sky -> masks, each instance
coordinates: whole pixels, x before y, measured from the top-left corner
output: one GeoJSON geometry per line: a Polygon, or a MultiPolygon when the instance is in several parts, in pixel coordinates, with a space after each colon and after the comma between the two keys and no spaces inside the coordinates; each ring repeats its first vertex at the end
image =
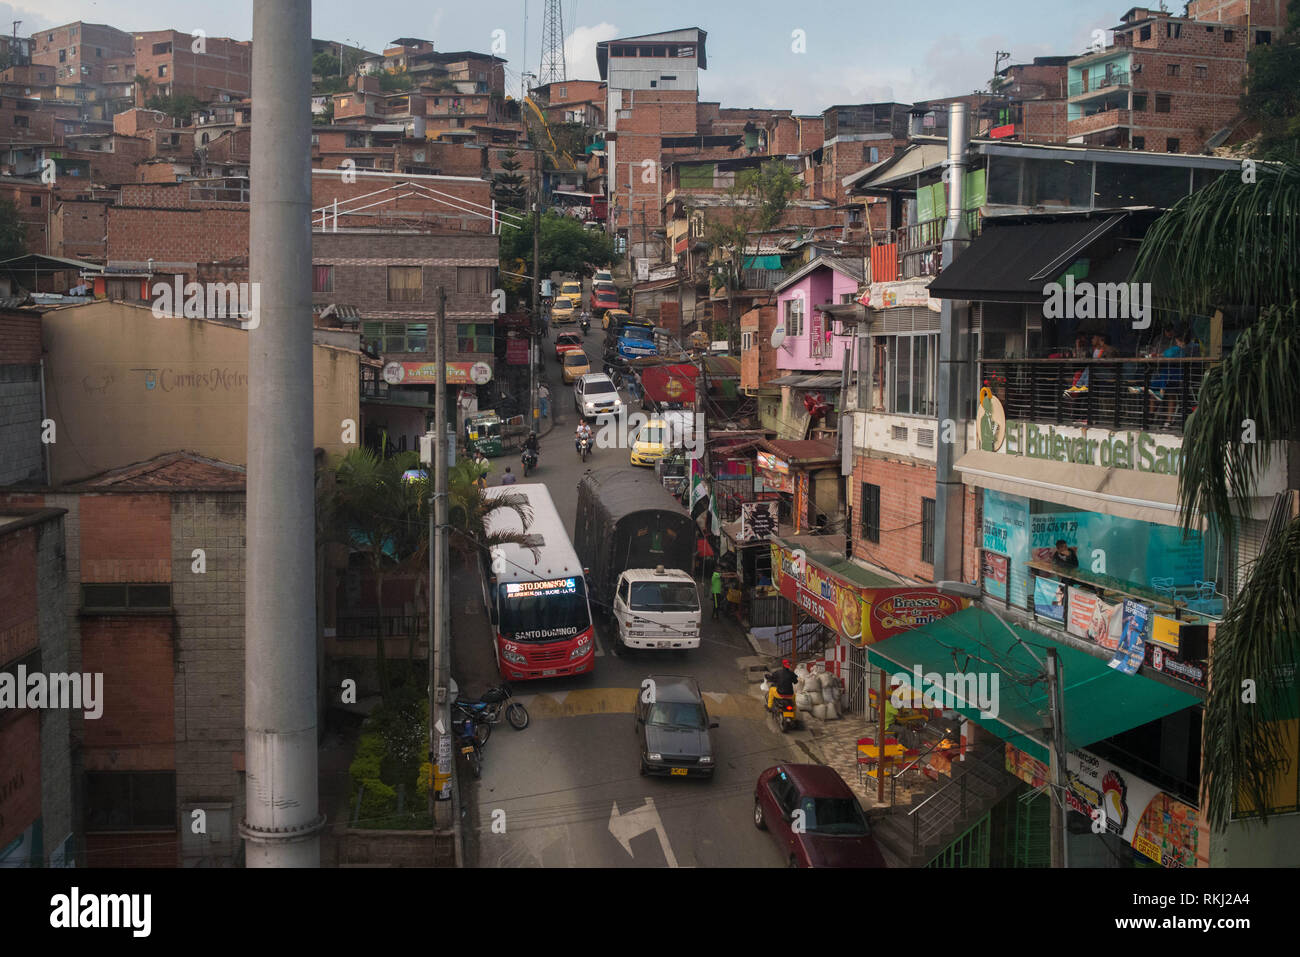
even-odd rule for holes
{"type": "MultiPolygon", "coordinates": [[[[1011,63],[1029,62],[1037,55],[1077,55],[1085,50],[1095,30],[1113,28],[1130,5],[1102,0],[929,0],[923,4],[869,0],[801,0],[797,3],[733,0],[633,2],[629,0],[563,0],[568,79],[598,79],[594,45],[601,40],[693,27],[706,30],[707,69],[700,73],[700,99],[721,102],[724,106],[792,109],[798,114],[817,114],[834,104],[919,100],[963,94],[988,87],[996,51],[1009,51],[1011,63]]],[[[313,37],[355,44],[377,52],[397,36],[433,39],[436,49],[491,52],[494,39],[504,44],[509,91],[518,93],[520,72],[538,72],[545,0],[477,0],[453,4],[414,0],[319,0],[313,4],[313,37]]],[[[209,36],[251,37],[253,0],[223,0],[219,3],[170,0],[33,0],[0,4],[0,28],[12,33],[12,20],[21,19],[20,35],[78,20],[109,24],[123,30],[176,29],[187,33],[200,28],[209,36]]],[[[1170,11],[1182,14],[1182,3],[1175,0],[1170,11]]]]}

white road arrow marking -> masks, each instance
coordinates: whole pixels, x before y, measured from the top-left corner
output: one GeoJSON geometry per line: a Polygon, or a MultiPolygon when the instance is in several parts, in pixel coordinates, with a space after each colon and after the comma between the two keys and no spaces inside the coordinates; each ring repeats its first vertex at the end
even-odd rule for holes
{"type": "Polygon", "coordinates": [[[711,692],[703,692],[703,694],[711,699],[718,704],[724,704],[729,697],[729,694],[725,693],[711,692]]]}
{"type": "Polygon", "coordinates": [[[677,868],[678,864],[670,846],[666,832],[652,798],[647,796],[645,804],[638,808],[621,814],[616,801],[614,800],[609,825],[609,829],[629,856],[634,856],[630,843],[632,839],[652,829],[657,835],[669,868],[677,868]]]}

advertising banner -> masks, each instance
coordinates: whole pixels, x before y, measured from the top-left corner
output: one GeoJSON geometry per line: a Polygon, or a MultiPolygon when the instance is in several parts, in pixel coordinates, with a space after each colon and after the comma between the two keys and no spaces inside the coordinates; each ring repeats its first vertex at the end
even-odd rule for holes
{"type": "MultiPolygon", "coordinates": [[[[1166,867],[1196,867],[1198,810],[1159,789],[1154,785],[1097,757],[1086,750],[1076,750],[1066,755],[1068,790],[1066,797],[1071,809],[1092,821],[1095,808],[1100,810],[1107,829],[1146,857],[1166,867]]],[[[1044,787],[1050,778],[1048,766],[1006,743],[1005,770],[1036,788],[1044,787]]]]}
{"type": "Polygon", "coordinates": [[[1034,579],[1033,606],[1035,616],[1059,624],[1064,624],[1065,616],[1066,585],[1060,581],[1035,575],[1034,579]]]}
{"type": "Polygon", "coordinates": [[[1180,623],[1176,620],[1157,615],[1153,619],[1150,641],[1155,644],[1175,653],[1179,652],[1179,643],[1180,623]]]}
{"type": "MultiPolygon", "coordinates": [[[[403,362],[391,362],[385,368],[385,380],[391,384],[412,385],[428,385],[436,383],[437,363],[403,362]]],[[[486,362],[446,362],[446,381],[448,385],[484,384],[491,380],[493,375],[492,366],[486,362]]]]}
{"type": "Polygon", "coordinates": [[[982,552],[983,562],[984,590],[989,594],[1005,601],[1006,595],[1008,568],[1009,562],[1007,557],[986,550],[982,552]]]}
{"type": "Polygon", "coordinates": [[[759,451],[756,455],[758,467],[767,471],[782,474],[788,474],[790,470],[788,463],[776,456],[770,453],[759,451]]]}
{"type": "Polygon", "coordinates": [[[844,638],[859,644],[861,639],[863,603],[861,593],[857,587],[822,568],[805,557],[797,561],[791,550],[773,541],[771,546],[774,583],[782,596],[844,638]]]}
{"type": "Polygon", "coordinates": [[[769,501],[742,502],[740,534],[738,541],[745,542],[766,541],[775,529],[777,522],[777,503],[769,501]]]}
{"type": "MultiPolygon", "coordinates": [[[[983,548],[1008,557],[1007,582],[1001,594],[995,591],[990,592],[1018,607],[1025,607],[1028,588],[1028,578],[1024,563],[1029,560],[1029,499],[985,489],[983,516],[983,548]]],[[[986,578],[986,590],[989,584],[986,578]]]]}
{"type": "Polygon", "coordinates": [[[1102,647],[1112,651],[1117,650],[1122,632],[1122,605],[1107,603],[1095,594],[1081,589],[1070,587],[1067,592],[1068,615],[1067,620],[1067,630],[1078,637],[1087,638],[1102,647]]]}
{"type": "Polygon", "coordinates": [[[780,492],[793,493],[794,489],[793,479],[789,474],[784,475],[760,468],[758,474],[765,489],[780,492]]]}
{"type": "Polygon", "coordinates": [[[1123,606],[1123,624],[1120,642],[1110,663],[1110,667],[1127,674],[1135,674],[1139,666],[1143,663],[1145,654],[1145,640],[1150,628],[1150,610],[1148,606],[1130,599],[1125,599],[1123,606]]]}
{"type": "Polygon", "coordinates": [[[529,341],[523,338],[512,338],[507,340],[506,353],[506,360],[508,365],[528,365],[529,341]]]}
{"type": "Polygon", "coordinates": [[[869,588],[863,590],[864,607],[863,622],[863,643],[873,643],[922,626],[960,611],[969,603],[965,600],[942,594],[935,589],[913,588],[869,588]]]}

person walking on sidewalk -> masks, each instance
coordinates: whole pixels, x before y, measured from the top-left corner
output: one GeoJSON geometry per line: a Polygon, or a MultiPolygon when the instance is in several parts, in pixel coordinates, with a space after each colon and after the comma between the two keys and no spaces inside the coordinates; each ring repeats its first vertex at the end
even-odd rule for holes
{"type": "Polygon", "coordinates": [[[550,419],[550,392],[548,387],[543,381],[538,388],[538,395],[541,417],[550,419]]]}
{"type": "Polygon", "coordinates": [[[719,617],[719,612],[723,594],[723,580],[721,572],[715,567],[711,581],[712,607],[712,619],[716,621],[719,617]]]}

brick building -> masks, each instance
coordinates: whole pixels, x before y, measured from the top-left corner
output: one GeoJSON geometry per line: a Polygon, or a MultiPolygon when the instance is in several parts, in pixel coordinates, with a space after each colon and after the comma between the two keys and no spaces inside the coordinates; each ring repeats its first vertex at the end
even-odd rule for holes
{"type": "Polygon", "coordinates": [[[50,222],[50,254],[67,259],[79,259],[102,264],[107,257],[107,232],[108,210],[113,201],[109,198],[64,198],[57,201],[50,222]]]}
{"type": "Polygon", "coordinates": [[[53,68],[55,84],[87,84],[100,85],[110,81],[106,68],[109,63],[133,55],[134,47],[132,35],[108,25],[78,21],[32,34],[32,65],[53,68]]]}
{"type": "Polygon", "coordinates": [[[199,37],[173,30],[139,32],[134,38],[135,72],[149,80],[136,93],[142,103],[155,94],[176,97],[190,95],[205,103],[238,101],[250,95],[251,89],[251,41],[240,41],[225,37],[199,37]]]}
{"type": "Polygon", "coordinates": [[[1158,10],[1135,8],[1124,14],[1121,24],[1114,28],[1112,44],[1069,61],[1068,135],[1071,143],[1177,153],[1200,153],[1211,138],[1230,127],[1239,113],[1249,51],[1256,46],[1270,43],[1284,22],[1278,2],[1252,2],[1248,21],[1245,0],[1235,3],[1211,1],[1189,4],[1186,17],[1175,17],[1158,10]]]}
{"type": "Polygon", "coordinates": [[[741,338],[741,389],[749,393],[760,388],[768,381],[778,376],[778,361],[775,349],[771,345],[771,336],[778,323],[776,305],[763,305],[754,307],[742,315],[740,322],[741,338]]]}
{"type": "Polygon", "coordinates": [[[530,89],[530,94],[541,106],[549,123],[577,123],[592,127],[603,127],[605,120],[605,111],[607,99],[607,84],[597,80],[566,80],[537,86],[530,89]]]}

